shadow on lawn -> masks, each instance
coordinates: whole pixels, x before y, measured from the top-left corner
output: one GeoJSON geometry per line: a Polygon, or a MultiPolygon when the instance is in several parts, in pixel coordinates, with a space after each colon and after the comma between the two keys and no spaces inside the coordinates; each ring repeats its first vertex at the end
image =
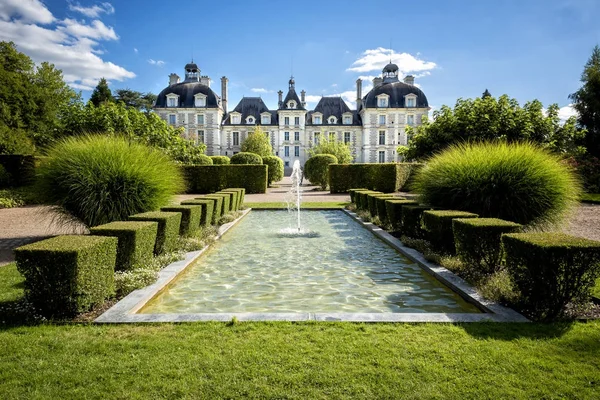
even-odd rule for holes
{"type": "Polygon", "coordinates": [[[497,323],[493,322],[479,323],[466,323],[458,324],[465,332],[474,337],[481,339],[489,339],[510,341],[522,338],[533,339],[545,339],[560,338],[571,330],[576,322],[574,321],[562,321],[551,323],[497,323]]]}

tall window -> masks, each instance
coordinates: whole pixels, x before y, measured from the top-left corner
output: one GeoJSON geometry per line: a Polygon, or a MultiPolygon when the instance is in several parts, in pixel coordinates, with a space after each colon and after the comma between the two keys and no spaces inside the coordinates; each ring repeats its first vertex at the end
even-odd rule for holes
{"type": "Polygon", "coordinates": [[[387,107],[387,98],[383,97],[384,98],[379,98],[378,101],[378,107],[387,107]]]}
{"type": "Polygon", "coordinates": [[[197,124],[201,125],[204,124],[204,115],[200,114],[198,115],[197,116],[197,124]]]}
{"type": "Polygon", "coordinates": [[[321,117],[319,116],[314,116],[313,119],[314,120],[314,124],[321,124],[321,117]]]}
{"type": "Polygon", "coordinates": [[[379,145],[385,145],[385,138],[386,132],[384,131],[379,131],[379,145]]]}
{"type": "Polygon", "coordinates": [[[315,132],[314,135],[314,141],[315,145],[318,145],[320,141],[320,132],[315,132]]]}
{"type": "Polygon", "coordinates": [[[289,125],[289,117],[284,117],[284,123],[285,125],[289,125]]]}
{"type": "Polygon", "coordinates": [[[177,99],[175,98],[169,98],[168,101],[168,106],[171,107],[176,107],[177,105],[177,99]]]}
{"type": "Polygon", "coordinates": [[[378,154],[378,162],[381,163],[385,163],[385,151],[379,151],[378,154]]]}
{"type": "Polygon", "coordinates": [[[294,146],[294,155],[295,157],[299,157],[300,153],[300,146],[294,146]]]}
{"type": "Polygon", "coordinates": [[[300,132],[295,132],[294,135],[294,141],[296,141],[296,142],[300,141],[300,132]]]}
{"type": "Polygon", "coordinates": [[[351,133],[349,132],[344,132],[344,144],[350,144],[351,138],[351,133]]]}
{"type": "Polygon", "coordinates": [[[385,125],[386,123],[386,116],[384,115],[379,115],[379,124],[381,125],[385,125]]]}
{"type": "Polygon", "coordinates": [[[176,123],[176,115],[174,114],[170,114],[169,117],[169,122],[171,125],[175,125],[176,123]]]}
{"type": "Polygon", "coordinates": [[[300,117],[294,117],[294,124],[297,126],[301,125],[300,124],[300,117]]]}
{"type": "Polygon", "coordinates": [[[415,107],[415,99],[413,98],[409,98],[408,97],[406,106],[409,107],[415,107]]]}
{"type": "Polygon", "coordinates": [[[408,115],[407,118],[407,124],[410,125],[414,125],[414,115],[408,115]]]}
{"type": "Polygon", "coordinates": [[[205,143],[205,137],[204,130],[198,130],[197,133],[197,143],[200,144],[205,143]]]}
{"type": "Polygon", "coordinates": [[[284,132],[284,141],[289,141],[289,136],[290,138],[289,132],[284,132]]]}
{"type": "Polygon", "coordinates": [[[289,157],[289,146],[284,146],[284,155],[285,157],[289,157]]]}
{"type": "Polygon", "coordinates": [[[232,137],[234,147],[239,145],[239,132],[232,132],[232,137]]]}

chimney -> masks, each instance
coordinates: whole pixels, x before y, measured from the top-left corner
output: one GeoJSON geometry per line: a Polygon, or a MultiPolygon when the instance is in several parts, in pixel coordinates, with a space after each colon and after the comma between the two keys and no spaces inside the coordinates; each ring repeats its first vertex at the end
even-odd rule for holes
{"type": "Polygon", "coordinates": [[[356,102],[357,110],[362,104],[362,79],[358,78],[356,81],[357,98],[356,102]]]}
{"type": "Polygon", "coordinates": [[[282,96],[283,92],[281,91],[282,90],[278,91],[278,98],[279,98],[278,102],[278,106],[281,108],[283,103],[282,96]]]}
{"type": "Polygon", "coordinates": [[[372,82],[373,82],[373,86],[374,88],[380,86],[382,84],[383,80],[383,78],[381,77],[375,77],[372,82]]]}
{"type": "Polygon", "coordinates": [[[172,72],[169,76],[169,86],[176,84],[180,82],[180,78],[177,74],[173,73],[172,72]]]}
{"type": "Polygon", "coordinates": [[[407,75],[404,79],[404,83],[408,84],[409,85],[414,85],[414,76],[412,75],[407,75]]]}
{"type": "Polygon", "coordinates": [[[305,90],[302,90],[301,93],[301,102],[303,107],[305,107],[306,103],[305,98],[306,93],[305,90]]]}
{"type": "Polygon", "coordinates": [[[222,106],[225,114],[227,114],[227,108],[228,88],[228,78],[224,75],[221,79],[221,96],[222,106]]]}

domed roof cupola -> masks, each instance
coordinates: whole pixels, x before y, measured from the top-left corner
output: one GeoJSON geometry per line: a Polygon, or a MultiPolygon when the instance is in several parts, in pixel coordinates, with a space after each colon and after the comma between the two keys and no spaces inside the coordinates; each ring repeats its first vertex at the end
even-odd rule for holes
{"type": "Polygon", "coordinates": [[[383,69],[382,73],[383,79],[383,83],[387,83],[398,82],[398,73],[399,69],[397,65],[390,62],[390,63],[386,65],[383,69]]]}
{"type": "Polygon", "coordinates": [[[185,81],[188,82],[198,82],[200,79],[200,70],[196,64],[195,64],[192,59],[192,62],[185,65],[184,70],[185,68],[185,81]]]}

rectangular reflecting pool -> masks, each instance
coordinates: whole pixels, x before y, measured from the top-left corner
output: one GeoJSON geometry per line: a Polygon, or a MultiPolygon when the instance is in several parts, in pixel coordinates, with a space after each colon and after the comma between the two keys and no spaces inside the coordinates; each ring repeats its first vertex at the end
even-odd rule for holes
{"type": "Polygon", "coordinates": [[[138,313],[149,314],[242,313],[252,312],[285,313],[318,312],[351,313],[480,313],[478,309],[427,273],[419,266],[382,241],[341,210],[331,211],[302,211],[303,234],[296,234],[296,216],[285,211],[252,211],[170,284],[143,307],[138,313]]]}

